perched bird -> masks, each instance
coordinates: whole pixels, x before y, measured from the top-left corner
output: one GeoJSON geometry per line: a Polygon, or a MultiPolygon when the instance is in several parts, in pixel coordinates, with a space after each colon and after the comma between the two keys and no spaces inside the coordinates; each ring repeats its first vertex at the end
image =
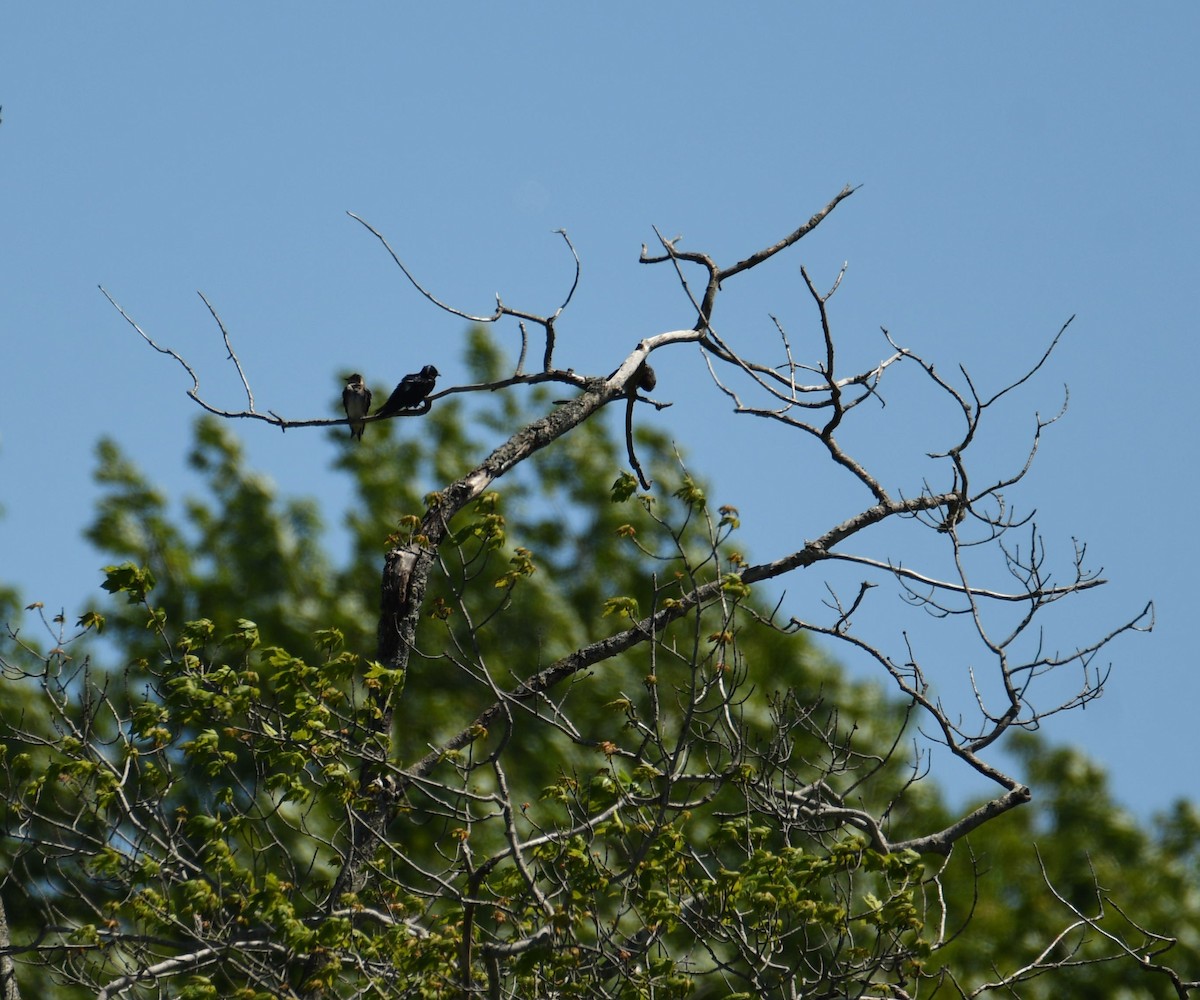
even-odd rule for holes
{"type": "Polygon", "coordinates": [[[365,385],[361,374],[355,373],[350,375],[342,394],[343,405],[350,422],[350,429],[351,437],[361,440],[365,425],[362,418],[368,414],[372,399],[372,393],[365,385]]]}
{"type": "Polygon", "coordinates": [[[425,365],[420,372],[406,375],[397,385],[385,403],[376,412],[376,416],[390,416],[402,410],[418,406],[433,390],[436,379],[440,373],[433,365],[425,365]]]}
{"type": "Polygon", "coordinates": [[[653,368],[643,361],[635,373],[631,382],[636,383],[635,390],[639,388],[648,392],[653,390],[657,384],[657,375],[653,368]]]}

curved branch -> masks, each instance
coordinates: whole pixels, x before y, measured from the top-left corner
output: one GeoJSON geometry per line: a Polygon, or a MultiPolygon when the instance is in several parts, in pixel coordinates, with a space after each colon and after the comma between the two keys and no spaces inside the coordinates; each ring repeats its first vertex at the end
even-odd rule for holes
{"type": "Polygon", "coordinates": [[[193,387],[187,394],[207,408],[209,408],[198,397],[199,381],[194,369],[174,350],[162,347],[144,332],[141,328],[115,300],[103,286],[99,284],[98,288],[129,325],[133,327],[146,343],[159,353],[165,354],[176,360],[185,370],[193,382],[193,387]]]}
{"type": "Polygon", "coordinates": [[[734,265],[719,272],[717,279],[721,282],[743,271],[754,267],[797,242],[818,226],[838,205],[861,187],[846,185],[829,203],[813,215],[809,220],[775,244],[755,253],[734,265]]]}
{"type": "Polygon", "coordinates": [[[986,823],[1012,809],[1032,800],[1032,791],[1024,784],[1017,784],[1002,795],[985,803],[941,831],[936,833],[891,844],[892,851],[912,850],[920,854],[930,853],[943,856],[948,856],[955,842],[986,823]]]}
{"type": "Polygon", "coordinates": [[[413,286],[420,294],[443,311],[471,322],[482,324],[494,323],[505,313],[499,305],[496,311],[489,316],[474,315],[458,309],[440,300],[430,292],[418,281],[401,260],[383,235],[369,223],[353,212],[347,211],[348,216],[358,222],[380,241],[398,267],[413,286]]]}

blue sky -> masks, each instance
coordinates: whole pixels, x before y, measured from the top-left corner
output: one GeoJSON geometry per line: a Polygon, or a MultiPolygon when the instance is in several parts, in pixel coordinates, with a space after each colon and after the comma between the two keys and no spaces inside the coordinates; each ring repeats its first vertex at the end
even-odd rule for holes
{"type": "MultiPolygon", "coordinates": [[[[1071,409],[1046,435],[1038,464],[1016,502],[1033,507],[1064,572],[1075,535],[1111,584],[1056,612],[1051,641],[1069,649],[1156,600],[1157,630],[1116,644],[1106,697],[1047,726],[1045,735],[1082,746],[1108,766],[1118,798],[1145,815],[1197,790],[1188,760],[1195,758],[1197,544],[1192,282],[1198,261],[1196,6],[732,4],[628,4],[12,5],[0,37],[0,321],[5,355],[0,420],[0,579],[71,615],[93,600],[103,559],[80,538],[95,502],[93,444],[109,434],[176,500],[197,487],[184,465],[195,414],[182,371],[144,346],[96,290],[102,283],[151,335],[189,357],[213,403],[240,406],[240,388],[197,290],[205,292],[230,328],[260,405],[297,417],[324,416],[338,391],[334,373],[352,367],[383,383],[431,362],[453,383],[460,374],[464,325],[421,300],[348,210],[370,220],[441,299],[487,313],[499,292],[510,305],[551,312],[570,285],[571,263],[553,229],[566,228],[584,261],[581,288],[560,327],[559,363],[607,373],[641,337],[691,323],[673,275],[635,262],[655,226],[728,264],[790,231],[848,183],[862,186],[811,238],[727,290],[715,317],[722,334],[750,348],[772,343],[775,314],[798,345],[815,346],[812,308],[797,273],[802,262],[823,286],[850,262],[832,314],[850,365],[885,355],[880,326],[951,374],[962,362],[982,386],[996,389],[1035,359],[1069,315],[1077,320],[1040,378],[1014,395],[979,452],[989,475],[1009,469],[1039,412],[1054,412],[1068,383],[1071,409]]],[[[689,350],[658,358],[659,395],[678,404],[659,416],[721,501],[741,508],[746,549],[762,560],[846,517],[865,498],[829,473],[811,447],[732,414],[689,350]]],[[[896,375],[886,414],[868,420],[850,441],[898,489],[914,492],[952,426],[913,375],[896,375]]],[[[317,495],[334,523],[347,491],[328,466],[334,452],[324,432],[279,432],[240,425],[251,460],[286,492],[317,495]]],[[[973,664],[954,635],[929,632],[928,661],[949,692],[973,664]]],[[[877,597],[879,628],[927,630],[890,594],[877,597]]],[[[789,581],[794,613],[812,613],[820,581],[789,581]]],[[[961,777],[948,760],[937,773],[952,788],[961,777]]]]}

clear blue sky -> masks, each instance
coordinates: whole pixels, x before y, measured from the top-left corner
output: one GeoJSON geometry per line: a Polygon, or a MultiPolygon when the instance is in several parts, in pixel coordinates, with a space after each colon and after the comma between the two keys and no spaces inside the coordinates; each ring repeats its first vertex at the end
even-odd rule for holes
{"type": "MultiPolygon", "coordinates": [[[[0,36],[0,324],[4,353],[0,419],[0,579],[73,616],[95,597],[102,558],[80,538],[95,503],[93,444],[112,434],[175,500],[197,488],[184,463],[196,410],[182,371],[144,346],[96,290],[103,283],[151,334],[190,357],[212,402],[240,406],[240,389],[196,289],[204,290],[229,325],[261,406],[295,417],[324,416],[337,394],[334,373],[352,367],[381,382],[434,362],[452,383],[460,373],[463,324],[420,299],[347,209],[370,219],[441,298],[486,313],[496,293],[530,311],[552,311],[570,283],[570,262],[552,229],[567,228],[584,262],[581,290],[561,326],[558,361],[582,371],[609,372],[640,337],[691,323],[671,273],[635,263],[654,226],[729,263],[792,229],[847,183],[863,186],[809,240],[730,290],[715,318],[724,335],[746,345],[770,341],[770,312],[811,349],[812,312],[797,271],[802,262],[822,285],[850,262],[833,314],[849,359],[882,357],[881,325],[950,374],[961,361],[982,386],[997,387],[1036,357],[1067,316],[1079,316],[1044,375],[1016,395],[980,451],[986,470],[1004,472],[1039,411],[1055,411],[1069,383],[1071,410],[1049,433],[1019,505],[1033,506],[1064,572],[1074,535],[1113,583],[1053,617],[1051,642],[1067,649],[1156,599],[1157,631],[1113,646],[1114,672],[1103,700],[1048,725],[1045,735],[1083,746],[1108,766],[1119,798],[1144,815],[1194,793],[1197,566],[1194,286],[1197,266],[1200,8],[1190,4],[987,5],[701,4],[10,4],[0,36]]],[[[865,499],[847,484],[828,482],[819,454],[734,416],[687,351],[659,359],[659,396],[679,403],[660,417],[722,501],[742,509],[745,547],[760,560],[823,530],[865,499]]],[[[897,376],[888,413],[853,443],[907,493],[920,488],[921,454],[947,444],[946,414],[907,401],[920,382],[897,376]]],[[[240,426],[252,461],[288,493],[316,494],[335,523],[347,489],[327,466],[333,453],[325,434],[240,426]]],[[[948,690],[973,662],[953,638],[925,651],[948,690]]],[[[912,618],[893,595],[877,596],[880,627],[907,628],[912,618]]],[[[794,612],[811,613],[819,587],[793,580],[794,612]]],[[[937,776],[954,788],[957,768],[945,761],[937,776]]]]}

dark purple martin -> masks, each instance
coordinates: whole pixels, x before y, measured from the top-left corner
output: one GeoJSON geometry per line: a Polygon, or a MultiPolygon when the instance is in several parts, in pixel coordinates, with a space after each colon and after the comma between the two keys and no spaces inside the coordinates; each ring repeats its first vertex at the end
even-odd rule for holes
{"type": "Polygon", "coordinates": [[[397,385],[385,403],[376,412],[376,416],[391,416],[403,410],[418,406],[433,390],[436,379],[440,373],[433,365],[425,365],[420,372],[406,375],[397,385]]]}
{"type": "Polygon", "coordinates": [[[361,440],[365,425],[362,418],[368,414],[372,399],[372,393],[365,385],[361,374],[355,373],[350,375],[342,394],[343,405],[350,422],[350,429],[351,437],[361,440]]]}

